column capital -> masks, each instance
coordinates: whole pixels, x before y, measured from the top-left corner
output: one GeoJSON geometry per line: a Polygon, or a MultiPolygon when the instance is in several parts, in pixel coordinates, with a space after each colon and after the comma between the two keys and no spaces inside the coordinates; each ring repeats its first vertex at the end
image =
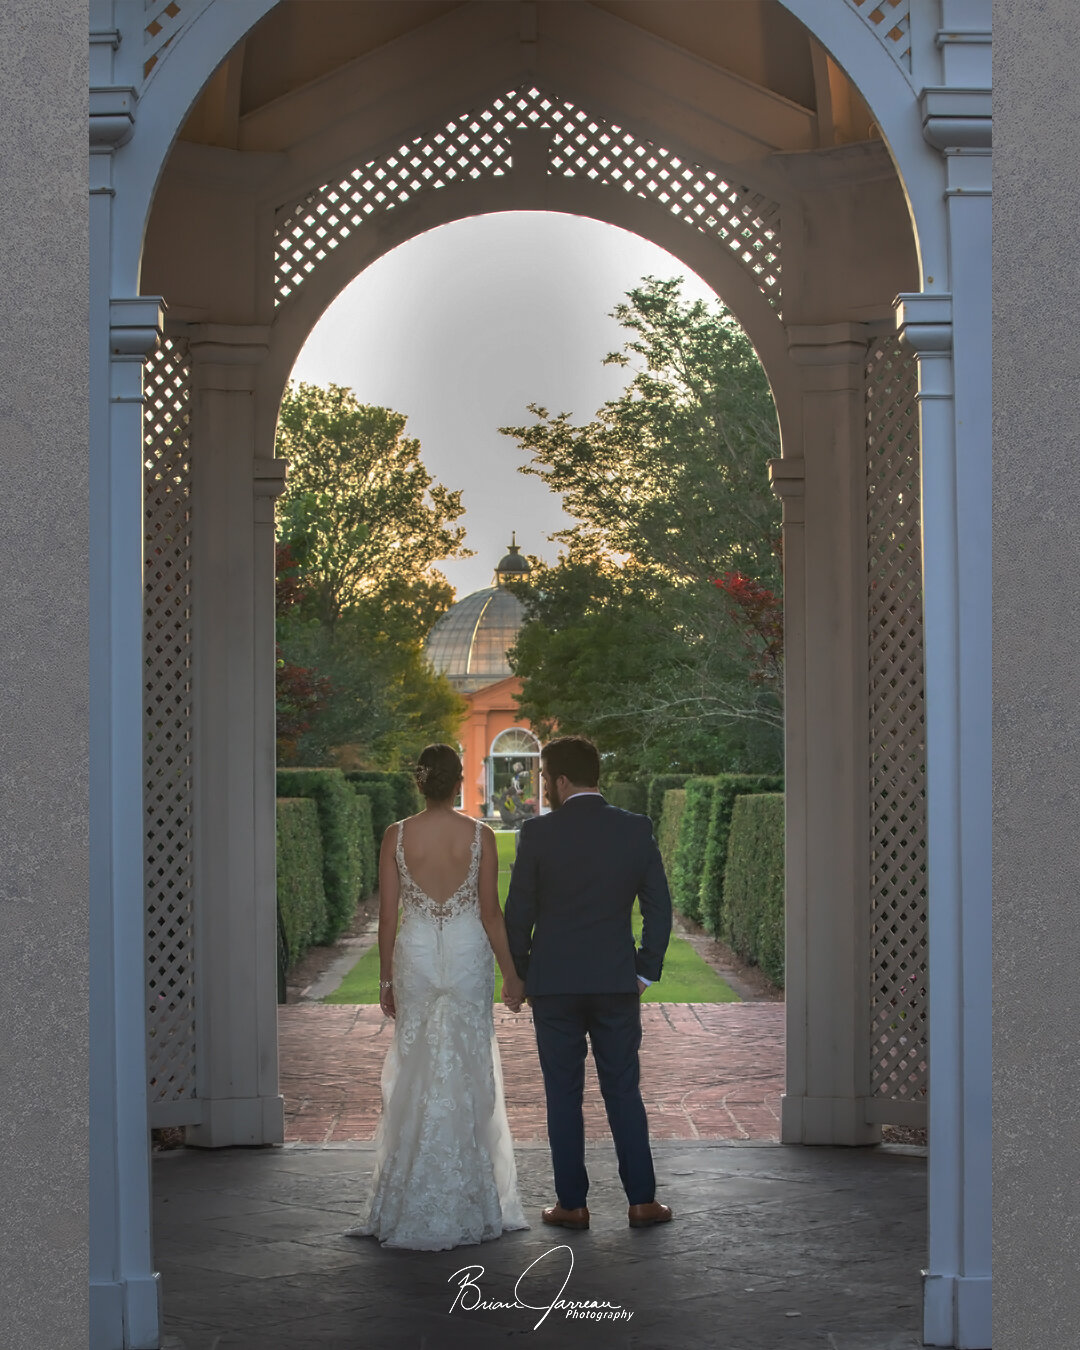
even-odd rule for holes
{"type": "Polygon", "coordinates": [[[926,87],[919,93],[919,105],[924,139],[938,150],[957,149],[989,150],[992,140],[991,93],[988,88],[926,87]]]}
{"type": "Polygon", "coordinates": [[[108,154],[125,144],[133,134],[135,106],[137,101],[137,92],[132,86],[109,85],[92,87],[89,92],[89,141],[91,154],[108,154]]]}
{"type": "Polygon", "coordinates": [[[281,458],[256,458],[253,462],[254,519],[256,523],[274,525],[274,500],[285,490],[288,460],[281,458]]]}
{"type": "Polygon", "coordinates": [[[276,498],[285,490],[288,460],[284,458],[255,458],[253,462],[253,478],[255,495],[276,498]]]}
{"type": "Polygon", "coordinates": [[[193,361],[197,363],[231,365],[248,365],[259,364],[270,350],[271,326],[263,324],[227,324],[210,322],[188,324],[184,327],[193,361]]]}
{"type": "Polygon", "coordinates": [[[224,324],[210,323],[188,323],[179,328],[188,339],[195,386],[200,389],[232,393],[251,393],[254,386],[256,369],[266,358],[270,349],[270,326],[262,324],[224,324]]]}
{"type": "Polygon", "coordinates": [[[952,296],[948,293],[900,293],[894,302],[897,330],[901,340],[920,357],[942,357],[952,354],[952,296]]]}
{"type": "Polygon", "coordinates": [[[770,486],[775,495],[781,500],[785,524],[804,523],[805,463],[803,458],[781,458],[767,460],[770,486]]]}
{"type": "Polygon", "coordinates": [[[828,366],[861,363],[865,356],[867,346],[881,325],[846,320],[830,323],[807,325],[789,325],[786,330],[790,357],[795,364],[809,366],[828,366]]]}
{"type": "Polygon", "coordinates": [[[110,334],[110,354],[113,360],[143,362],[156,348],[163,334],[165,303],[160,296],[139,297],[111,299],[109,312],[110,334]]]}

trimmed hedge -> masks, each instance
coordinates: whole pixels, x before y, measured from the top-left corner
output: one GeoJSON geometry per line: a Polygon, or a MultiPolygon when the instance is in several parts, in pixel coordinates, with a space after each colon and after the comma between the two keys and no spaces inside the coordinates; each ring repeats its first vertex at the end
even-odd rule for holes
{"type": "Polygon", "coordinates": [[[624,810],[638,814],[646,814],[647,790],[645,783],[628,781],[620,781],[607,784],[604,790],[605,797],[611,804],[624,810]]]}
{"type": "Polygon", "coordinates": [[[682,817],[685,811],[686,799],[686,791],[681,789],[670,789],[664,794],[662,811],[657,836],[658,844],[666,872],[670,878],[673,868],[679,837],[682,817]]]}
{"type": "Polygon", "coordinates": [[[423,801],[411,772],[399,771],[356,770],[346,773],[346,780],[353,784],[383,783],[389,786],[393,794],[393,811],[388,823],[406,818],[417,813],[422,809],[423,801]]]}
{"type": "Polygon", "coordinates": [[[700,889],[712,803],[717,779],[710,777],[695,777],[688,780],[685,787],[686,802],[681,821],[673,868],[669,879],[674,908],[690,920],[701,922],[700,889]]]}
{"type": "Polygon", "coordinates": [[[783,778],[775,775],[746,775],[722,774],[715,778],[707,829],[707,833],[699,891],[699,905],[703,927],[715,937],[722,932],[723,916],[724,873],[727,859],[730,825],[734,803],[739,796],[752,793],[775,793],[783,790],[783,778]]]}
{"type": "Polygon", "coordinates": [[[365,860],[375,856],[370,824],[370,807],[366,799],[358,797],[340,769],[332,768],[277,769],[277,795],[284,797],[308,797],[314,799],[318,812],[323,851],[323,882],[326,901],[326,924],[317,940],[321,943],[332,942],[347,928],[354,915],[371,867],[365,860]]]}
{"type": "Polygon", "coordinates": [[[377,848],[380,844],[386,829],[397,819],[395,793],[391,784],[381,781],[356,782],[346,773],[346,779],[351,782],[355,791],[370,802],[373,837],[377,848]]]}
{"type": "Polygon", "coordinates": [[[784,985],[784,794],[740,795],[733,804],[724,885],[724,917],[723,938],[742,959],[758,966],[778,987],[784,985]]]}
{"type": "Polygon", "coordinates": [[[326,927],[326,900],[323,882],[323,850],[316,802],[310,798],[277,798],[277,902],[285,968],[295,964],[320,938],[326,927]]]}
{"type": "Polygon", "coordinates": [[[652,819],[655,831],[659,830],[665,803],[665,794],[671,789],[683,789],[691,775],[683,774],[656,775],[646,785],[646,803],[643,811],[652,819]]]}
{"type": "Polygon", "coordinates": [[[361,864],[361,883],[360,898],[369,895],[375,890],[378,880],[378,852],[373,827],[373,802],[368,795],[354,789],[354,835],[360,844],[361,864]]]}

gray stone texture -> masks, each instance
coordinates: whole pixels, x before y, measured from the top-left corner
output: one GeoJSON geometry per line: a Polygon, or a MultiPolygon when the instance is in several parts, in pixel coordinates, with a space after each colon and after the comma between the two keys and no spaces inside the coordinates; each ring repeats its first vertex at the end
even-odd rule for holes
{"type": "Polygon", "coordinates": [[[1076,1344],[1080,1315],[1080,1128],[1076,1102],[1080,1013],[1080,926],[1077,921],[1080,827],[1080,715],[1077,635],[1080,624],[1080,404],[1077,381],[1080,260],[1075,236],[1080,215],[1080,8],[1071,0],[1045,0],[1035,4],[994,4],[994,604],[994,1056],[995,1350],[1033,1350],[1076,1344]]]}
{"type": "Polygon", "coordinates": [[[88,474],[87,5],[84,0],[5,0],[0,7],[0,105],[4,109],[3,188],[0,199],[0,658],[4,713],[0,718],[0,777],[3,793],[0,856],[0,1079],[3,1095],[3,1203],[0,1207],[0,1344],[26,1350],[85,1347],[87,1310],[88,658],[88,474]]]}

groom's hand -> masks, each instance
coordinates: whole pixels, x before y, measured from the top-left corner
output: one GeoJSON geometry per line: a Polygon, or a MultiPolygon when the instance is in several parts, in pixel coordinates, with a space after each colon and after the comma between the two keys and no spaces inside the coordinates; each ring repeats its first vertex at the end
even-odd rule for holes
{"type": "Polygon", "coordinates": [[[513,1012],[518,1012],[522,1005],[525,990],[524,981],[515,974],[508,977],[504,977],[502,999],[503,1003],[513,1012]]]}
{"type": "Polygon", "coordinates": [[[639,978],[637,980],[639,992],[639,998],[644,995],[645,991],[649,987],[647,983],[639,978]]]}

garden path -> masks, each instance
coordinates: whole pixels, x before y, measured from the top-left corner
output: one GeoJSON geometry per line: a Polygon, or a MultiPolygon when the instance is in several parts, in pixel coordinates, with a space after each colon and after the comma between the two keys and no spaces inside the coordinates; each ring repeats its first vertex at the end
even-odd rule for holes
{"type": "MultiPolygon", "coordinates": [[[[775,1002],[643,1005],[642,1086],[652,1137],[658,1140],[740,1140],[777,1141],[784,1068],[784,1004],[775,1002]]],[[[286,1142],[333,1143],[373,1140],[380,1110],[380,1073],[393,1026],[376,1006],[299,1003],[279,1007],[280,1086],[285,1098],[286,1142]]],[[[527,1007],[517,1015],[498,1005],[494,1011],[511,1133],[516,1143],[546,1141],[545,1108],[531,1015],[527,1007]]],[[[587,1139],[597,1141],[610,1138],[595,1071],[587,1072],[584,1108],[587,1139]]]]}

